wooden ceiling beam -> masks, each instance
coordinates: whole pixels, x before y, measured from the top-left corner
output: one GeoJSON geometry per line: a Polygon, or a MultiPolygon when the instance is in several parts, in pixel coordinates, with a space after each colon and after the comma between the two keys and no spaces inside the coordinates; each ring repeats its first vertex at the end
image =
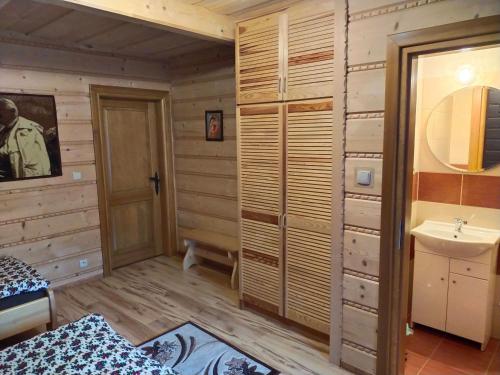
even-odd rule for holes
{"type": "Polygon", "coordinates": [[[35,1],[64,7],[125,20],[157,28],[210,40],[228,43],[234,42],[235,34],[235,22],[231,17],[213,12],[203,7],[191,4],[182,0],[149,0],[143,1],[127,0],[37,0],[35,1]]]}

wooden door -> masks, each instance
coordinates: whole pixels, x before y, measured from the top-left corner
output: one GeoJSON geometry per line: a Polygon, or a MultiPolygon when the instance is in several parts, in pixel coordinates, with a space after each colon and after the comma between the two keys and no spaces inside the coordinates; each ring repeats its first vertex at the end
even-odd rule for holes
{"type": "Polygon", "coordinates": [[[159,173],[158,140],[157,133],[158,127],[154,103],[145,101],[123,100],[102,100],[100,108],[101,116],[102,162],[104,166],[104,183],[107,211],[107,233],[108,247],[111,269],[158,255],[162,252],[161,217],[161,209],[159,195],[156,191],[155,182],[150,179],[159,173]]]}
{"type": "Polygon", "coordinates": [[[282,179],[282,144],[283,106],[278,104],[268,105],[245,106],[238,108],[238,147],[241,218],[241,252],[240,256],[242,268],[241,293],[243,301],[278,314],[283,312],[283,271],[281,215],[283,198],[282,179]]]}
{"type": "Polygon", "coordinates": [[[485,339],[486,329],[488,325],[487,318],[492,319],[487,312],[488,306],[488,281],[476,278],[451,273],[449,280],[448,300],[446,326],[446,332],[482,343],[485,339]]]}
{"type": "Polygon", "coordinates": [[[236,61],[237,81],[237,104],[273,102],[282,100],[283,74],[283,52],[284,48],[283,33],[279,31],[285,21],[285,14],[277,13],[239,23],[237,29],[236,61]]]}
{"type": "Polygon", "coordinates": [[[286,131],[286,274],[286,317],[321,332],[329,333],[330,311],[331,249],[332,167],[332,99],[327,100],[293,103],[287,104],[286,131]]]}
{"type": "Polygon", "coordinates": [[[416,251],[414,263],[414,273],[412,303],[412,321],[437,329],[444,331],[446,326],[446,315],[448,292],[449,262],[449,258],[437,255],[416,251]]]}
{"type": "MultiPolygon", "coordinates": [[[[295,100],[333,96],[333,80],[334,14],[333,10],[313,15],[304,15],[304,12],[290,12],[287,27],[287,58],[286,77],[284,88],[286,100],[295,100]]],[[[309,12],[314,11],[310,8],[309,12]]]]}

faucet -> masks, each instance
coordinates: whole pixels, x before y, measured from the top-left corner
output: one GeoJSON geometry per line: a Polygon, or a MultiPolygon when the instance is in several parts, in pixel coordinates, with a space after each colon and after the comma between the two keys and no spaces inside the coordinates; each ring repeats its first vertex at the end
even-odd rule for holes
{"type": "Polygon", "coordinates": [[[467,224],[467,220],[466,220],[462,218],[454,218],[455,227],[455,231],[461,233],[463,225],[467,224]]]}

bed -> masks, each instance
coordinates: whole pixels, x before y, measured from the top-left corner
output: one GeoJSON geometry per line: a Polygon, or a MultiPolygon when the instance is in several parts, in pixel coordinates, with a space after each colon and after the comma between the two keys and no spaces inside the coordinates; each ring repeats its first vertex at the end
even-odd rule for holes
{"type": "Polygon", "coordinates": [[[102,316],[95,314],[90,314],[76,321],[60,327],[56,330],[43,333],[30,339],[0,351],[0,374],[38,374],[42,375],[55,374],[95,374],[180,375],[156,361],[147,357],[112,329],[102,316]]]}
{"type": "Polygon", "coordinates": [[[49,282],[42,277],[35,269],[18,259],[8,256],[0,257],[0,340],[42,325],[46,325],[48,329],[55,329],[57,324],[55,301],[53,293],[49,286],[49,282]]]}

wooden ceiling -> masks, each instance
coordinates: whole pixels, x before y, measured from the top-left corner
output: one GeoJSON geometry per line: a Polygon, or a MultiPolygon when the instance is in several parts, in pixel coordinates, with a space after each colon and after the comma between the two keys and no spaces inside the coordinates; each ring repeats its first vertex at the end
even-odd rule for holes
{"type": "Polygon", "coordinates": [[[264,14],[286,7],[294,3],[296,3],[301,0],[189,0],[190,4],[193,5],[201,6],[213,12],[233,17],[236,20],[255,17],[264,14]]]}
{"type": "MultiPolygon", "coordinates": [[[[106,54],[126,58],[136,58],[152,61],[167,62],[180,56],[191,55],[196,52],[210,50],[222,45],[222,51],[231,47],[222,40],[208,40],[201,35],[174,28],[157,27],[154,23],[142,22],[138,19],[117,17],[110,13],[95,11],[91,8],[64,6],[65,2],[57,0],[0,0],[0,42],[17,43],[89,53],[106,54]]],[[[189,6],[204,10],[197,16],[207,12],[215,18],[220,16],[235,22],[240,19],[249,18],[281,9],[301,0],[175,0],[189,6]]],[[[147,8],[154,3],[143,0],[128,0],[134,6],[143,5],[147,8]]],[[[139,10],[130,8],[132,13],[139,10]]],[[[183,10],[188,13],[193,9],[183,10]]],[[[215,26],[219,20],[214,20],[215,26]]],[[[163,7],[163,11],[169,8],[163,7]]]]}
{"type": "Polygon", "coordinates": [[[50,48],[51,47],[95,53],[108,53],[115,56],[132,57],[156,61],[165,62],[174,57],[195,51],[212,48],[219,43],[200,39],[188,35],[175,33],[122,20],[38,2],[31,0],[0,0],[0,41],[16,43],[32,43],[50,48]]]}

